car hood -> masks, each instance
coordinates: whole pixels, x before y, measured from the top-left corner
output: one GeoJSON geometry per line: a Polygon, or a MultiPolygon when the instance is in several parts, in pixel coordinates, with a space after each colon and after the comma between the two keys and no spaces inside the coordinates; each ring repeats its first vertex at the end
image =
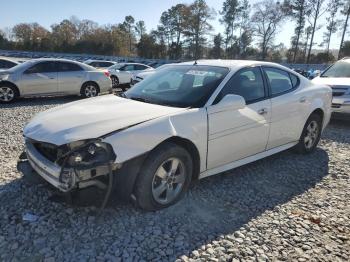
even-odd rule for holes
{"type": "Polygon", "coordinates": [[[33,118],[24,128],[24,136],[31,139],[57,145],[61,145],[76,141],[97,138],[112,132],[127,128],[134,125],[157,118],[186,110],[187,109],[150,104],[136,101],[111,95],[106,95],[95,98],[92,98],[70,103],[40,113],[33,118]]]}
{"type": "Polygon", "coordinates": [[[332,87],[339,86],[350,86],[350,78],[344,78],[322,77],[317,77],[313,79],[312,82],[316,84],[321,84],[328,85],[332,87]]]}

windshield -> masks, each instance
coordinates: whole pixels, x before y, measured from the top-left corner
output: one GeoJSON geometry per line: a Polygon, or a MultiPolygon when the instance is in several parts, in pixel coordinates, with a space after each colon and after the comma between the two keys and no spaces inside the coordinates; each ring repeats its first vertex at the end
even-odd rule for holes
{"type": "Polygon", "coordinates": [[[134,86],[125,93],[125,97],[128,98],[145,102],[176,107],[203,107],[211,95],[230,70],[228,68],[212,66],[186,65],[170,65],[164,68],[159,69],[152,75],[134,86]]]}
{"type": "Polygon", "coordinates": [[[332,77],[336,78],[345,77],[350,77],[350,63],[348,62],[342,61],[338,61],[327,69],[321,74],[321,77],[332,77]]]}
{"type": "Polygon", "coordinates": [[[32,65],[35,61],[34,60],[30,60],[25,62],[24,62],[13,67],[9,69],[7,69],[7,71],[12,72],[14,72],[20,70],[25,69],[32,65]]]}

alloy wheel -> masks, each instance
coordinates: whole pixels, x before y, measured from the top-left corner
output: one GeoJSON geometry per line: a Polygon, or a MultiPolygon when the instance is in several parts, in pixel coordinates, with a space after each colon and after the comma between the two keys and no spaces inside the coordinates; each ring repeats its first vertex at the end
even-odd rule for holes
{"type": "Polygon", "coordinates": [[[319,134],[319,127],[317,121],[314,120],[310,122],[306,129],[306,133],[304,138],[304,142],[305,146],[307,149],[311,149],[315,144],[318,138],[319,134]]]}
{"type": "Polygon", "coordinates": [[[181,192],[186,179],[185,167],[183,162],[177,158],[170,158],[163,162],[159,167],[155,173],[153,178],[152,187],[152,193],[154,200],[160,204],[166,205],[174,200],[181,192]]]}
{"type": "Polygon", "coordinates": [[[0,87],[0,101],[7,102],[9,102],[13,100],[15,96],[15,94],[13,90],[14,89],[12,89],[8,87],[0,87]]]}
{"type": "Polygon", "coordinates": [[[92,85],[87,85],[84,90],[85,96],[88,97],[93,97],[97,96],[98,91],[97,90],[96,86],[92,85]]]}

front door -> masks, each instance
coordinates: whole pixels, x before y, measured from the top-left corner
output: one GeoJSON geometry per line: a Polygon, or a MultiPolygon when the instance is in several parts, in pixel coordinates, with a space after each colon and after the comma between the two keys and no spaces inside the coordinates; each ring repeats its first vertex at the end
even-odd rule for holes
{"type": "Polygon", "coordinates": [[[39,62],[24,71],[21,77],[20,83],[19,83],[22,95],[33,95],[53,94],[58,92],[58,81],[57,76],[58,72],[57,71],[56,62],[52,61],[42,61],[44,62],[39,62]]]}
{"type": "Polygon", "coordinates": [[[227,83],[214,102],[214,104],[219,102],[226,94],[235,94],[244,97],[246,104],[244,109],[216,112],[211,112],[209,105],[208,110],[208,123],[209,127],[208,142],[208,157],[207,168],[210,169],[239,160],[244,158],[265,151],[269,133],[269,123],[271,107],[271,103],[268,97],[267,90],[264,84],[260,67],[250,67],[238,71],[227,83]]]}

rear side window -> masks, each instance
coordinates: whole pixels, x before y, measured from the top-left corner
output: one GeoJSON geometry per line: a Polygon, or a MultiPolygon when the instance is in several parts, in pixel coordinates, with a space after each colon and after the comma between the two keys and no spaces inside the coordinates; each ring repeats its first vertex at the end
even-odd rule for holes
{"type": "Polygon", "coordinates": [[[112,63],[110,62],[100,62],[99,65],[99,67],[109,67],[115,64],[112,63]]]}
{"type": "Polygon", "coordinates": [[[295,88],[299,85],[299,81],[300,81],[298,77],[293,74],[290,73],[290,77],[292,82],[293,88],[295,88]]]}
{"type": "Polygon", "coordinates": [[[271,88],[271,92],[272,96],[274,96],[285,93],[293,89],[297,86],[298,82],[298,78],[296,78],[293,74],[294,78],[294,81],[292,81],[292,75],[287,72],[286,71],[275,68],[266,68],[265,66],[264,70],[265,72],[271,88]]]}
{"type": "Polygon", "coordinates": [[[134,67],[134,65],[125,65],[124,67],[120,68],[120,71],[131,71],[135,70],[134,67]]]}
{"type": "Polygon", "coordinates": [[[73,63],[65,62],[59,62],[58,65],[59,72],[65,72],[78,71],[82,71],[83,69],[78,65],[73,63]]]}
{"type": "Polygon", "coordinates": [[[56,62],[51,61],[48,61],[44,62],[40,62],[34,65],[28,69],[23,73],[27,74],[40,73],[44,73],[57,72],[56,63],[56,62]]]}
{"type": "Polygon", "coordinates": [[[135,70],[145,70],[147,67],[143,65],[135,65],[135,70]]]}

